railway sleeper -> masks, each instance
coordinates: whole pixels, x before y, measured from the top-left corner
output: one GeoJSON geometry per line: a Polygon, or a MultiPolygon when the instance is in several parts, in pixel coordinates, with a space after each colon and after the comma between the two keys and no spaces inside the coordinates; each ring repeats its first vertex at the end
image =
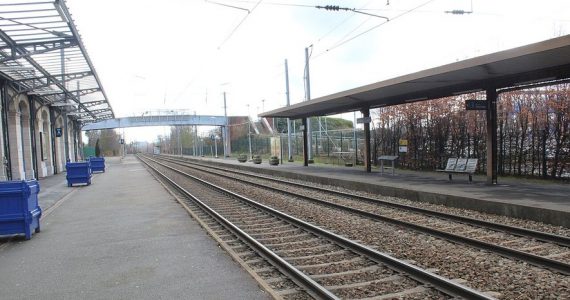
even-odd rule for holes
{"type": "Polygon", "coordinates": [[[277,223],[281,221],[282,220],[276,220],[276,219],[272,217],[272,218],[265,219],[262,221],[271,221],[269,222],[252,223],[246,224],[241,223],[240,226],[241,229],[247,230],[247,228],[266,228],[274,226],[277,223]]]}
{"type": "Polygon", "coordinates": [[[297,228],[290,228],[286,230],[285,230],[269,232],[250,233],[249,234],[249,235],[255,238],[265,235],[269,235],[269,234],[273,235],[278,234],[288,234],[298,232],[296,233],[305,232],[301,229],[297,228]]]}
{"type": "Polygon", "coordinates": [[[249,234],[252,236],[254,236],[260,233],[268,233],[285,232],[289,230],[301,230],[297,227],[293,226],[290,224],[284,224],[278,226],[262,229],[254,229],[248,230],[249,234]]]}
{"type": "Polygon", "coordinates": [[[317,252],[323,251],[323,253],[330,251],[329,249],[333,250],[337,248],[342,249],[336,245],[332,244],[321,244],[323,245],[313,246],[309,245],[306,247],[297,248],[293,249],[286,249],[282,250],[274,251],[277,255],[284,257],[288,257],[293,258],[295,254],[306,255],[307,251],[307,250],[312,251],[319,251],[317,252]]]}
{"type": "Polygon", "coordinates": [[[274,240],[280,241],[284,242],[283,243],[291,241],[300,241],[309,240],[314,237],[312,234],[304,232],[304,233],[299,234],[295,235],[289,235],[273,237],[265,238],[257,238],[257,242],[258,241],[265,244],[267,242],[276,241],[274,240]]]}
{"type": "Polygon", "coordinates": [[[283,257],[285,260],[290,262],[293,261],[307,259],[323,257],[329,256],[338,255],[346,253],[351,253],[350,251],[342,249],[337,250],[332,252],[326,252],[319,254],[308,255],[295,257],[283,257]]]}
{"type": "Polygon", "coordinates": [[[304,243],[322,241],[318,238],[313,236],[311,239],[302,240],[298,240],[293,242],[289,241],[281,242],[282,243],[266,244],[264,243],[265,246],[270,248],[282,246],[293,246],[297,244],[301,244],[304,243]]]}
{"type": "Polygon", "coordinates": [[[328,290],[332,291],[336,291],[348,289],[352,289],[361,287],[365,287],[376,283],[380,283],[391,282],[395,281],[406,280],[406,278],[401,276],[402,275],[394,275],[383,278],[377,279],[361,282],[357,282],[349,284],[330,286],[325,286],[328,290]]]}
{"type": "Polygon", "coordinates": [[[421,294],[431,290],[423,286],[419,286],[414,288],[406,289],[406,290],[394,293],[386,294],[368,298],[364,298],[360,300],[379,300],[396,299],[400,299],[405,297],[406,296],[416,294],[421,294]]]}
{"type": "Polygon", "coordinates": [[[300,270],[307,271],[320,268],[327,267],[334,265],[341,264],[348,264],[366,260],[366,259],[360,256],[357,256],[352,258],[334,262],[330,262],[317,264],[307,265],[295,266],[300,270]]]}
{"type": "Polygon", "coordinates": [[[245,260],[244,262],[249,265],[252,264],[260,263],[261,262],[265,262],[265,259],[264,259],[260,257],[255,257],[257,258],[248,259],[250,260],[245,260]]]}
{"type": "Polygon", "coordinates": [[[345,271],[336,273],[322,274],[316,274],[311,276],[312,278],[317,280],[320,279],[332,278],[337,277],[351,275],[355,275],[363,273],[376,271],[382,269],[377,265],[373,265],[371,266],[354,270],[345,271]]]}

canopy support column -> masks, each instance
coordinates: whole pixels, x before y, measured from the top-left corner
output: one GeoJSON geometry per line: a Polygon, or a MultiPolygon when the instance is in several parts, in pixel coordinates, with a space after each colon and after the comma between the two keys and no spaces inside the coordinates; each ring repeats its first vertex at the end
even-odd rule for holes
{"type": "Polygon", "coordinates": [[[364,127],[365,139],[365,149],[364,147],[365,152],[364,163],[366,170],[367,174],[371,172],[371,153],[370,142],[371,138],[370,131],[370,122],[367,121],[368,118],[370,118],[370,110],[369,108],[365,108],[361,110],[361,111],[365,120],[364,124],[363,122],[364,127]]]}
{"type": "Polygon", "coordinates": [[[486,98],[487,104],[486,117],[487,141],[486,139],[487,155],[487,185],[493,185],[497,184],[497,92],[495,88],[488,88],[486,91],[486,98]]]}
{"type": "Polygon", "coordinates": [[[307,127],[308,129],[307,122],[307,118],[303,118],[302,120],[302,124],[303,128],[302,127],[303,137],[303,154],[304,166],[308,166],[309,158],[308,150],[308,146],[307,127]]]}

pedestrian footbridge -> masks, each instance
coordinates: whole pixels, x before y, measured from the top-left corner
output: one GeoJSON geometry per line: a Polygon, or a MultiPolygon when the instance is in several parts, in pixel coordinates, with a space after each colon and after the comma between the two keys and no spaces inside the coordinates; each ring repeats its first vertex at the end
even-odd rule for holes
{"type": "Polygon", "coordinates": [[[180,115],[176,114],[174,115],[150,115],[140,116],[109,119],[87,124],[82,127],[82,131],[120,128],[150,126],[165,126],[188,125],[219,126],[227,126],[227,117],[223,116],[201,115],[180,115]]]}

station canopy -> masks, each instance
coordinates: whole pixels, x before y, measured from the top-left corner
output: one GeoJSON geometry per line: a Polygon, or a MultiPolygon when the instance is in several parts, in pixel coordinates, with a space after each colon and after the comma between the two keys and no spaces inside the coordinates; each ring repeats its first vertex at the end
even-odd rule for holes
{"type": "Polygon", "coordinates": [[[570,34],[561,37],[504,51],[494,53],[406,75],[345,91],[284,107],[260,114],[261,117],[281,117],[294,119],[315,116],[320,116],[336,114],[364,109],[395,105],[493,89],[516,89],[539,85],[560,83],[570,78],[570,34]]]}
{"type": "Polygon", "coordinates": [[[57,106],[69,116],[83,123],[87,123],[114,118],[114,113],[92,63],[89,57],[72,18],[64,2],[60,0],[40,1],[12,0],[0,3],[0,75],[7,80],[9,85],[19,93],[26,93],[46,105],[57,106]]]}

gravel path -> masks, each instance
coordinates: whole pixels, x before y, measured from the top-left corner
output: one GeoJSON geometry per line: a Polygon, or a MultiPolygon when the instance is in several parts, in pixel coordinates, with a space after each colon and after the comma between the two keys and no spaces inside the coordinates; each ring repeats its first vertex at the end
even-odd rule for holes
{"type": "MultiPolygon", "coordinates": [[[[354,240],[358,240],[379,250],[399,258],[408,260],[423,268],[430,269],[445,277],[465,280],[465,284],[478,290],[493,292],[496,297],[507,299],[570,299],[570,277],[541,269],[485,252],[452,243],[390,225],[373,221],[290,197],[285,197],[281,194],[244,186],[244,184],[195,171],[193,172],[206,179],[270,206],[283,211],[354,240]]],[[[568,230],[534,222],[515,220],[508,218],[492,216],[466,211],[466,215],[492,221],[499,219],[506,224],[517,224],[517,226],[560,234],[568,234],[568,230]]],[[[424,206],[431,209],[436,208],[451,211],[457,210],[431,205],[424,206]]]]}

